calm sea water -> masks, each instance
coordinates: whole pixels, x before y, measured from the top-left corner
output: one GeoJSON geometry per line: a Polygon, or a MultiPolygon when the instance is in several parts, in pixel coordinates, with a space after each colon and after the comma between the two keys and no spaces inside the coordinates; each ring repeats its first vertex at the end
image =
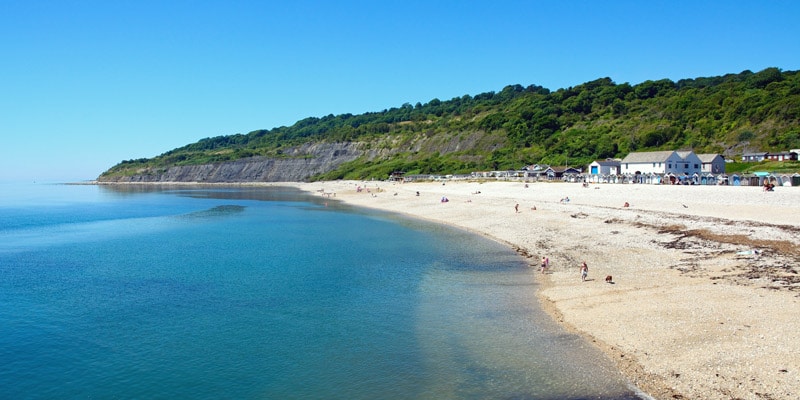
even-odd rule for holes
{"type": "Polygon", "coordinates": [[[115,187],[83,185],[0,185],[0,397],[12,399],[122,398],[261,399],[622,399],[637,397],[602,356],[580,339],[559,329],[537,307],[535,273],[506,246],[457,230],[383,214],[356,210],[283,188],[115,187]]]}

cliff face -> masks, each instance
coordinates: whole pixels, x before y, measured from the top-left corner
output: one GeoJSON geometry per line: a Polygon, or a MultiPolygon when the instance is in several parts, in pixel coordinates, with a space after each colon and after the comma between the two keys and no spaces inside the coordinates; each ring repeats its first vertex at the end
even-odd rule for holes
{"type": "Polygon", "coordinates": [[[378,154],[363,150],[366,146],[362,143],[310,143],[284,151],[285,157],[277,158],[255,157],[220,163],[143,169],[131,176],[100,176],[97,181],[108,182],[203,182],[214,183],[237,182],[296,182],[308,180],[310,177],[333,170],[343,163],[352,161],[362,156],[374,157],[378,154]]]}

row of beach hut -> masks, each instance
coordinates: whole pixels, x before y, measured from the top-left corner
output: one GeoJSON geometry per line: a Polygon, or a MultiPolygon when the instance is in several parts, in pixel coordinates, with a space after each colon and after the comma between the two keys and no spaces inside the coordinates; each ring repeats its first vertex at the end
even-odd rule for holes
{"type": "Polygon", "coordinates": [[[650,173],[652,174],[623,174],[619,175],[613,174],[606,175],[594,174],[565,174],[561,179],[567,182],[608,183],[664,184],[702,185],[760,186],[768,183],[777,186],[800,186],[800,173],[791,174],[756,173],[752,174],[694,174],[690,175],[660,174],[650,173]]]}
{"type": "Polygon", "coordinates": [[[559,175],[551,174],[527,174],[522,171],[495,171],[487,173],[475,173],[464,175],[401,175],[393,177],[397,180],[405,181],[432,180],[436,181],[478,179],[512,180],[529,182],[544,181],[556,181],[597,184],[603,183],[612,184],[648,184],[711,185],[750,186],[763,186],[768,183],[777,186],[800,186],[800,174],[777,174],[765,172],[758,172],[751,174],[716,174],[706,173],[684,174],[661,174],[655,173],[633,174],[591,174],[576,172],[567,172],[559,175]]]}

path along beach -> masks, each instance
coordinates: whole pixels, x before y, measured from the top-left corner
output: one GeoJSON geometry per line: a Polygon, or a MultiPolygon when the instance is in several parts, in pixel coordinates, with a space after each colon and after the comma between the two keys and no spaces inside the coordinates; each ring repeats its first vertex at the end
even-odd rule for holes
{"type": "Polygon", "coordinates": [[[509,244],[530,261],[532,273],[541,274],[539,297],[542,307],[567,329],[581,334],[611,357],[632,383],[656,399],[794,399],[800,397],[800,213],[800,187],[777,187],[774,192],[765,192],[759,187],[606,184],[585,186],[575,183],[467,182],[433,182],[403,183],[338,181],[274,185],[294,187],[350,204],[395,212],[461,227],[509,244]],[[538,267],[543,256],[550,259],[550,268],[542,275],[538,267]],[[580,263],[586,261],[589,273],[585,282],[581,280],[580,263]]]}

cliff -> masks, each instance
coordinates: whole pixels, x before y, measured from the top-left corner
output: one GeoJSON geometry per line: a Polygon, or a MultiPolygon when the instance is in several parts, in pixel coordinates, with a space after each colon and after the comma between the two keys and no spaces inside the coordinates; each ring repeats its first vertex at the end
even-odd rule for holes
{"type": "Polygon", "coordinates": [[[362,143],[308,143],[297,147],[285,150],[281,158],[253,157],[226,162],[207,164],[141,168],[132,175],[101,175],[97,180],[101,182],[206,182],[210,183],[241,182],[300,182],[308,180],[310,177],[336,169],[343,163],[355,160],[363,156],[372,157],[379,155],[374,151],[365,151],[366,145],[362,143]]]}

